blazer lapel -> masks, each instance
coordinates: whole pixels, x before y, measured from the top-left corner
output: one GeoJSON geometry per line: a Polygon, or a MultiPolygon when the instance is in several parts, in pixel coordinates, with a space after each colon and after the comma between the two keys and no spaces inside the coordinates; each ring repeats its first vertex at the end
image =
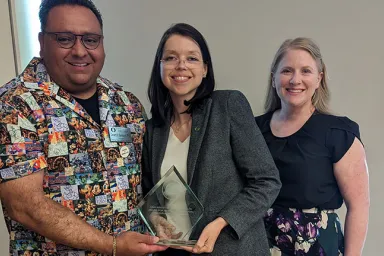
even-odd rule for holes
{"type": "Polygon", "coordinates": [[[160,127],[156,126],[155,126],[153,130],[152,161],[152,168],[157,168],[152,170],[153,180],[155,185],[160,179],[161,177],[161,164],[163,160],[165,154],[167,143],[169,137],[170,125],[166,124],[160,127]]]}
{"type": "MultiPolygon", "coordinates": [[[[209,118],[212,99],[208,98],[202,106],[196,108],[192,115],[192,124],[190,142],[187,161],[187,182],[190,186],[191,184],[199,152],[203,139],[206,129],[209,118]]],[[[155,126],[153,130],[152,153],[152,167],[155,168],[152,173],[153,177],[154,185],[160,180],[161,176],[161,164],[163,160],[165,154],[167,143],[169,137],[170,125],[166,124],[158,128],[155,126]]]]}
{"type": "Polygon", "coordinates": [[[191,185],[199,153],[206,129],[210,114],[211,105],[212,103],[212,99],[208,98],[203,105],[196,108],[192,115],[192,125],[189,149],[188,153],[187,164],[187,174],[188,179],[187,184],[191,185]]]}

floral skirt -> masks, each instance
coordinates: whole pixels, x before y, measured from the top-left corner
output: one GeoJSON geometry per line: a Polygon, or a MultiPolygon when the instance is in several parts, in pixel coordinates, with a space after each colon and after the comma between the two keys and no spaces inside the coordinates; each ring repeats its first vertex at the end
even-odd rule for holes
{"type": "Polygon", "coordinates": [[[344,254],[344,239],[340,221],[337,214],[332,210],[318,210],[317,208],[307,209],[296,209],[290,208],[288,209],[275,208],[269,209],[264,219],[266,229],[270,246],[271,256],[291,256],[295,255],[302,256],[339,256],[344,254]]]}

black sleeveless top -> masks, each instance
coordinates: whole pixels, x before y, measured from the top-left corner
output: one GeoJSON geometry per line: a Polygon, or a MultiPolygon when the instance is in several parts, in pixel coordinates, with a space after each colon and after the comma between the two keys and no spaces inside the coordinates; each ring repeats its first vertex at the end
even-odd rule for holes
{"type": "Polygon", "coordinates": [[[337,209],[341,207],[343,200],[337,184],[333,169],[333,164],[339,161],[349,149],[356,137],[360,140],[359,128],[357,124],[346,117],[342,117],[323,114],[315,111],[306,123],[295,133],[286,137],[277,137],[272,134],[270,124],[273,112],[270,112],[255,118],[258,125],[264,137],[280,173],[280,177],[282,184],[282,188],[273,206],[276,207],[286,207],[306,209],[317,207],[321,209],[337,209]]]}

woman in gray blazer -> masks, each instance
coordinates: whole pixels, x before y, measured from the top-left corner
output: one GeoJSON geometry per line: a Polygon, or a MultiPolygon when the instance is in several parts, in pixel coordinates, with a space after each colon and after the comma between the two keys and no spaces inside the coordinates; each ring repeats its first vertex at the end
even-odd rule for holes
{"type": "Polygon", "coordinates": [[[243,94],[237,91],[213,91],[215,83],[211,57],[205,40],[199,31],[187,24],[180,23],[172,26],[164,34],[158,47],[149,84],[148,93],[152,106],[152,119],[147,122],[147,129],[144,138],[142,161],[143,165],[142,182],[144,195],[154,186],[171,166],[175,165],[205,208],[204,215],[195,227],[189,238],[198,240],[194,248],[169,249],[159,255],[190,255],[190,253],[216,255],[269,255],[269,249],[262,218],[277,196],[281,185],[278,172],[264,140],[254,120],[250,106],[243,94]]]}

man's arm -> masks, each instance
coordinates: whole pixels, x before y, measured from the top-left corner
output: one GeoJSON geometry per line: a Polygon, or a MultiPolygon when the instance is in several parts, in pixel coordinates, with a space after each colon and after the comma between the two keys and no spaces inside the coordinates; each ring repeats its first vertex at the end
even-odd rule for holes
{"type": "MultiPolygon", "coordinates": [[[[111,255],[113,247],[113,237],[100,231],[81,219],[69,209],[57,203],[44,195],[43,188],[43,183],[44,171],[40,171],[28,176],[0,184],[0,194],[1,200],[11,218],[32,230],[54,241],[74,248],[94,251],[106,255],[111,255]]],[[[117,255],[121,256],[126,255],[142,255],[159,251],[165,250],[167,247],[155,245],[159,238],[132,232],[126,232],[117,237],[117,255]]]]}
{"type": "Polygon", "coordinates": [[[81,219],[69,209],[59,204],[44,195],[43,184],[44,171],[40,171],[36,173],[0,184],[0,194],[1,200],[7,211],[10,217],[28,228],[54,241],[74,248],[90,250],[105,254],[110,254],[112,250],[113,237],[100,231],[81,219]]]}

